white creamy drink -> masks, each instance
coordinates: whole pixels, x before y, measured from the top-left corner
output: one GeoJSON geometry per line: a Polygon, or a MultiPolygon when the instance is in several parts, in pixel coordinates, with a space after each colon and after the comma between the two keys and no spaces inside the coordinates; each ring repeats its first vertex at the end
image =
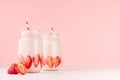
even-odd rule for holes
{"type": "Polygon", "coordinates": [[[61,62],[61,44],[59,39],[59,35],[57,34],[53,34],[51,37],[52,41],[51,39],[51,45],[52,49],[51,47],[52,54],[54,61],[54,70],[58,70],[60,68],[61,62]],[[56,60],[55,61],[55,59],[56,59],[56,60]],[[59,61],[59,59],[60,59],[60,60],[59,61]]]}
{"type": "Polygon", "coordinates": [[[60,44],[59,37],[57,34],[53,33],[53,30],[52,28],[51,30],[52,32],[49,34],[47,34],[43,35],[42,40],[42,51],[44,59],[45,65],[43,67],[44,70],[58,70],[60,66],[61,62],[61,54],[60,56],[61,52],[61,48],[60,44]]]}
{"type": "Polygon", "coordinates": [[[26,57],[28,55],[33,56],[34,54],[34,35],[32,31],[25,30],[21,32],[21,38],[19,39],[18,48],[18,55],[23,55],[21,56],[26,57]]]}
{"type": "MultiPolygon", "coordinates": [[[[35,30],[33,31],[34,35],[34,55],[38,55],[38,53],[41,57],[41,42],[40,35],[39,31],[35,30]]],[[[34,67],[33,70],[35,72],[39,72],[40,71],[42,67],[41,62],[39,62],[39,65],[37,67],[31,66],[34,67]]]]}
{"type": "Polygon", "coordinates": [[[25,30],[21,32],[21,38],[19,39],[18,46],[18,54],[19,62],[22,62],[25,66],[27,70],[27,72],[39,72],[41,69],[41,62],[40,57],[41,53],[40,55],[41,51],[40,53],[41,46],[40,43],[41,45],[40,40],[40,36],[39,31],[35,31],[37,30],[33,31],[31,30],[27,27],[28,30],[25,30]]]}
{"type": "MultiPolygon", "coordinates": [[[[22,31],[21,34],[21,38],[19,39],[18,48],[18,56],[21,56],[25,59],[29,54],[31,60],[32,61],[32,57],[34,56],[34,35],[32,31],[24,30],[26,31],[22,31]]],[[[32,62],[30,63],[30,68],[27,69],[27,72],[33,72],[32,69],[33,71],[34,67],[31,67],[32,66],[33,66],[32,62]]]]}

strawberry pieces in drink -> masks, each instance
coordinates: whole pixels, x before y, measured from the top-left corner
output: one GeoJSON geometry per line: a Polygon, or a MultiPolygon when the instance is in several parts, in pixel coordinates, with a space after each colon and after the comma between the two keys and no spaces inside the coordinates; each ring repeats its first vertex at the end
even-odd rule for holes
{"type": "Polygon", "coordinates": [[[20,62],[24,63],[24,57],[21,55],[19,55],[18,58],[18,62],[20,62]]]}
{"type": "Polygon", "coordinates": [[[27,69],[29,69],[31,67],[32,63],[32,59],[29,55],[25,58],[24,63],[27,69]]]}
{"type": "Polygon", "coordinates": [[[50,67],[48,68],[53,68],[53,60],[52,56],[48,56],[46,59],[45,63],[50,67]]]}
{"type": "Polygon", "coordinates": [[[57,67],[59,66],[61,62],[61,58],[59,56],[56,56],[55,60],[54,58],[54,66],[57,67]]]}
{"type": "Polygon", "coordinates": [[[35,54],[33,58],[34,67],[37,67],[39,63],[40,59],[40,55],[39,54],[35,54]]]}

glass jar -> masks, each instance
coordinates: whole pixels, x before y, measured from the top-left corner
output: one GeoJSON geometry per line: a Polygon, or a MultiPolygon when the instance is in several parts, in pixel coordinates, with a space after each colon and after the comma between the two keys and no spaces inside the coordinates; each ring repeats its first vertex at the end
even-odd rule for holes
{"type": "Polygon", "coordinates": [[[44,59],[44,63],[43,70],[59,70],[61,63],[61,49],[60,42],[59,38],[57,34],[51,34],[53,35],[45,34],[47,35],[43,35],[42,40],[42,51],[44,59]]]}
{"type": "Polygon", "coordinates": [[[21,63],[25,64],[26,68],[27,68],[27,72],[39,72],[41,68],[39,64],[40,60],[39,61],[40,49],[40,45],[39,47],[40,43],[40,40],[39,37],[40,39],[39,32],[35,31],[24,30],[26,31],[22,31],[21,36],[20,40],[19,38],[18,47],[18,54],[19,62],[23,62],[21,63]],[[35,65],[37,61],[37,66],[35,66],[35,65]]]}

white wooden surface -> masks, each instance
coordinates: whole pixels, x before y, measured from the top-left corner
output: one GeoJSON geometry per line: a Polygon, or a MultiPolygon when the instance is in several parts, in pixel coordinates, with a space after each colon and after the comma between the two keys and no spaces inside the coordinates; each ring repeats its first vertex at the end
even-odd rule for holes
{"type": "Polygon", "coordinates": [[[69,68],[62,69],[58,71],[42,71],[39,73],[28,73],[25,75],[17,74],[19,75],[11,75],[7,74],[7,69],[5,68],[0,68],[0,80],[120,80],[120,68],[114,68],[98,69],[79,69],[71,68],[67,69],[69,68]]]}

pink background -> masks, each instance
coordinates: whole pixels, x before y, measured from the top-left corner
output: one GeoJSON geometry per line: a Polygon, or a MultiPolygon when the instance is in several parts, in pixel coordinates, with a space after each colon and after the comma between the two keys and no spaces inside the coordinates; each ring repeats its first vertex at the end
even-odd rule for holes
{"type": "Polygon", "coordinates": [[[20,32],[25,29],[25,21],[28,20],[32,27],[32,29],[37,29],[41,31],[41,35],[45,34],[43,33],[48,33],[51,26],[54,26],[56,32],[60,34],[62,45],[63,66],[68,66],[87,67],[120,67],[120,1],[118,0],[7,0],[0,0],[0,66],[7,66],[17,60],[18,40],[20,37],[20,32]]]}

